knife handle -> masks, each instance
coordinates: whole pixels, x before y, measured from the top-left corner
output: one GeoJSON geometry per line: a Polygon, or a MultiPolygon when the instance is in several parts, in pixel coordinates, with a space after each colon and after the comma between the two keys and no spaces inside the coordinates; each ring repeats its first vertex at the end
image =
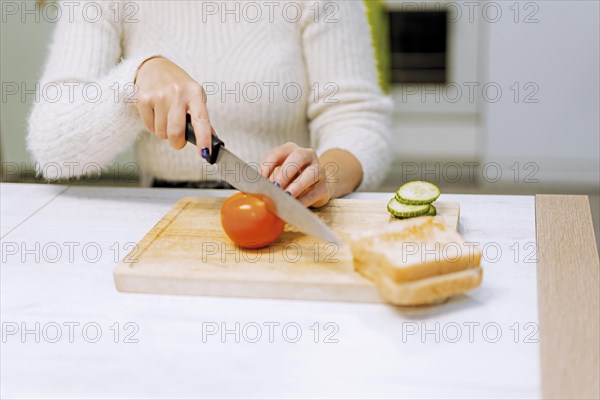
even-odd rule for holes
{"type": "MultiPolygon", "coordinates": [[[[207,158],[205,158],[208,163],[213,164],[216,162],[217,158],[220,148],[225,146],[224,142],[214,135],[211,135],[211,143],[210,156],[207,158]]],[[[195,132],[191,122],[191,117],[188,113],[186,116],[186,124],[185,137],[186,141],[196,145],[196,141],[195,132]]]]}

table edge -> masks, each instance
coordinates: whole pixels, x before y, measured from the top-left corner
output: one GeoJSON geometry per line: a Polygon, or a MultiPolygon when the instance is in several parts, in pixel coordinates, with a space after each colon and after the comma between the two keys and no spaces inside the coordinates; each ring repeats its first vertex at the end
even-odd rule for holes
{"type": "Polygon", "coordinates": [[[541,380],[543,398],[577,399],[582,398],[600,398],[600,367],[599,300],[600,294],[598,254],[588,196],[558,195],[535,195],[536,224],[538,305],[539,313],[541,380]]]}

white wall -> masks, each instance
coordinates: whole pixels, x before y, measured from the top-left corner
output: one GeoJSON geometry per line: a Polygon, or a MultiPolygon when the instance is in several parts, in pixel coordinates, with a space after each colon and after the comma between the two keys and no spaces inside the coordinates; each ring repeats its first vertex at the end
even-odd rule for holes
{"type": "MultiPolygon", "coordinates": [[[[5,179],[10,180],[20,180],[33,171],[33,162],[26,149],[25,139],[27,134],[27,119],[35,98],[33,94],[27,94],[23,100],[21,90],[16,95],[6,95],[5,88],[15,82],[20,88],[22,83],[27,90],[33,89],[40,77],[47,54],[49,43],[55,24],[44,19],[43,14],[26,13],[29,10],[34,10],[34,2],[30,0],[23,2],[9,2],[17,6],[17,14],[7,13],[5,4],[0,3],[2,11],[0,30],[0,80],[2,84],[2,95],[0,111],[0,158],[3,170],[6,174],[5,179]],[[14,171],[15,162],[18,171],[14,171]],[[28,166],[21,167],[24,162],[28,166]]],[[[133,160],[133,151],[128,151],[117,158],[119,165],[126,166],[128,162],[133,160]]],[[[51,21],[55,14],[48,14],[51,21]]],[[[124,170],[124,175],[131,172],[124,170]]]]}
{"type": "MultiPolygon", "coordinates": [[[[598,162],[600,150],[599,101],[599,47],[599,1],[536,1],[526,11],[522,2],[518,24],[514,20],[514,11],[507,8],[514,2],[501,3],[506,16],[496,23],[487,23],[488,60],[485,81],[497,83],[503,90],[503,96],[497,103],[483,102],[483,114],[485,130],[484,155],[486,161],[499,163],[504,166],[531,161],[539,164],[539,172],[535,175],[543,183],[579,183],[598,184],[600,179],[598,162]],[[538,103],[525,103],[524,96],[535,89],[536,84],[540,91],[534,96],[538,103]],[[520,83],[520,97],[515,104],[514,91],[509,88],[515,81],[520,83]],[[524,16],[531,13],[538,22],[523,23],[524,16]],[[526,82],[533,82],[528,91],[523,89],[526,82]]],[[[511,172],[504,175],[506,179],[514,179],[511,172]]]]}
{"type": "MultiPolygon", "coordinates": [[[[23,162],[29,159],[25,146],[26,126],[27,118],[34,96],[29,94],[22,102],[21,93],[14,95],[5,95],[5,88],[14,83],[19,85],[24,84],[28,90],[34,88],[39,77],[46,54],[48,41],[54,24],[46,22],[41,18],[37,23],[34,15],[8,15],[3,8],[2,21],[0,28],[0,76],[3,97],[0,110],[0,135],[1,150],[0,157],[3,162],[23,162]]],[[[26,5],[33,10],[33,2],[29,1],[26,5]]]]}

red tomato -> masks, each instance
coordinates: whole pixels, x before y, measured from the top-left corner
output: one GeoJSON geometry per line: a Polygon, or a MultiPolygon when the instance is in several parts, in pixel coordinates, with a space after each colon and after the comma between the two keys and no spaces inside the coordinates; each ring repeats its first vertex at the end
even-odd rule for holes
{"type": "Polygon", "coordinates": [[[236,193],[225,201],[221,208],[221,223],[224,230],[228,237],[240,247],[252,249],[257,249],[265,247],[271,244],[277,240],[283,231],[285,223],[273,213],[270,210],[269,200],[256,196],[243,193],[236,193]]]}

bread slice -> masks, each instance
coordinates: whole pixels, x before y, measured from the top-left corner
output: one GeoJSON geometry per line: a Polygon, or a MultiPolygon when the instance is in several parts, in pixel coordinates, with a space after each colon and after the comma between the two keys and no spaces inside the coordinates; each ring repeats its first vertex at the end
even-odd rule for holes
{"type": "Polygon", "coordinates": [[[414,281],[433,276],[455,272],[476,267],[480,264],[481,252],[477,246],[465,242],[461,235],[433,217],[418,217],[405,220],[403,224],[390,224],[380,231],[370,232],[351,238],[350,244],[356,269],[368,278],[373,279],[380,273],[395,282],[403,282],[414,281]]]}
{"type": "Polygon", "coordinates": [[[427,305],[441,303],[450,297],[464,292],[479,286],[482,280],[482,271],[481,266],[460,271],[399,284],[382,275],[379,276],[377,284],[380,294],[388,302],[400,306],[406,306],[427,305]]]}
{"type": "Polygon", "coordinates": [[[481,253],[478,247],[465,241],[459,233],[433,218],[428,216],[409,219],[396,224],[391,224],[379,231],[365,233],[351,238],[350,244],[354,259],[355,269],[360,273],[377,284],[382,297],[393,304],[400,305],[408,305],[431,304],[442,301],[448,297],[476,287],[481,283],[482,271],[480,267],[481,253]]]}

